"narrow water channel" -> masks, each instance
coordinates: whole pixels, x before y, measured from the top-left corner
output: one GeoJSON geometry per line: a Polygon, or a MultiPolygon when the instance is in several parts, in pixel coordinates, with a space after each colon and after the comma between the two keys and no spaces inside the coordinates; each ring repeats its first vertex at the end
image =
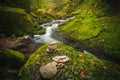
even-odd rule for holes
{"type": "Polygon", "coordinates": [[[74,40],[68,39],[68,37],[58,32],[58,28],[59,26],[64,24],[68,22],[74,18],[76,17],[70,17],[72,18],[68,18],[64,20],[53,20],[53,21],[48,23],[44,23],[41,25],[45,30],[46,31],[45,34],[39,35],[34,35],[33,39],[32,39],[36,44],[40,44],[38,46],[41,44],[44,44],[54,42],[59,43],[66,44],[71,46],[77,50],[82,52],[86,54],[88,54],[94,56],[98,58],[105,59],[107,59],[105,56],[99,53],[95,53],[91,50],[87,48],[79,42],[74,40]]]}

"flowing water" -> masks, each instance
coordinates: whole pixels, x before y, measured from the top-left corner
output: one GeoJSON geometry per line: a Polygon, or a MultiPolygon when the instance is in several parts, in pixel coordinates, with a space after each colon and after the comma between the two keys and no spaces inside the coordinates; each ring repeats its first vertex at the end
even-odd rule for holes
{"type": "Polygon", "coordinates": [[[68,37],[64,35],[59,33],[58,30],[58,28],[59,26],[64,24],[68,22],[74,18],[76,17],[70,17],[72,18],[68,18],[64,20],[55,20],[51,22],[47,23],[45,23],[41,25],[45,30],[46,31],[45,34],[39,35],[34,35],[33,39],[32,39],[36,44],[40,44],[38,46],[41,44],[44,44],[53,42],[65,44],[69,45],[76,49],[76,50],[81,51],[86,54],[88,54],[94,56],[98,58],[107,59],[105,56],[99,53],[95,53],[91,50],[82,45],[80,42],[66,38],[68,37]]]}
{"type": "Polygon", "coordinates": [[[45,30],[46,31],[45,34],[41,35],[34,35],[33,41],[37,43],[45,43],[43,44],[48,43],[54,42],[59,43],[65,43],[65,36],[59,33],[58,34],[58,30],[57,32],[59,26],[66,23],[67,22],[74,18],[75,17],[70,17],[72,18],[69,18],[65,20],[55,20],[49,23],[45,23],[41,25],[45,30]]]}

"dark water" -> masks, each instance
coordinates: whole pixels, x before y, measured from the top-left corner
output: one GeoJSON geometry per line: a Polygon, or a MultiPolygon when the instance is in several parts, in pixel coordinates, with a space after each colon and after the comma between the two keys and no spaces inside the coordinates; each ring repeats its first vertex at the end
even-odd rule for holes
{"type": "Polygon", "coordinates": [[[27,58],[35,51],[41,46],[48,43],[54,42],[58,43],[65,44],[69,45],[75,49],[75,50],[80,51],[86,54],[91,55],[97,58],[103,59],[111,61],[115,61],[113,59],[109,58],[102,54],[103,53],[102,51],[96,52],[95,52],[91,49],[87,47],[86,48],[83,44],[76,40],[68,38],[68,37],[60,33],[59,34],[58,27],[60,27],[60,25],[62,25],[68,22],[74,18],[76,17],[72,17],[70,18],[69,18],[65,20],[55,20],[51,22],[42,24],[41,26],[46,30],[45,34],[39,35],[33,35],[35,36],[31,39],[27,40],[23,46],[19,47],[19,51],[23,52],[23,54],[24,52],[27,58]]]}
{"type": "Polygon", "coordinates": [[[68,37],[64,35],[59,33],[58,31],[58,27],[61,25],[65,24],[66,23],[72,19],[76,17],[72,17],[70,18],[69,18],[65,20],[55,20],[49,23],[41,24],[43,25],[41,25],[44,29],[45,27],[46,33],[42,35],[34,35],[34,38],[32,40],[36,43],[40,44],[44,44],[53,42],[65,44],[72,46],[74,48],[76,49],[74,50],[80,51],[86,54],[94,56],[98,58],[104,59],[108,60],[106,59],[108,58],[103,55],[97,52],[97,53],[94,52],[90,49],[86,48],[83,44],[78,41],[69,39],[68,37]]]}

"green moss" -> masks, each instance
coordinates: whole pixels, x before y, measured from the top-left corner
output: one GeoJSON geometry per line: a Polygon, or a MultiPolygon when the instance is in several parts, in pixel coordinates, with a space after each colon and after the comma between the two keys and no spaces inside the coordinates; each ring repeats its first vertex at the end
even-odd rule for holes
{"type": "Polygon", "coordinates": [[[75,51],[73,48],[66,45],[61,44],[57,44],[58,46],[58,51],[56,53],[50,54],[46,52],[47,46],[49,45],[45,45],[39,48],[36,52],[32,54],[27,62],[22,69],[21,69],[19,74],[20,80],[34,79],[39,78],[40,75],[39,72],[37,72],[42,64],[46,64],[50,62],[51,60],[52,62],[51,58],[57,55],[67,55],[70,59],[66,64],[66,68],[63,68],[59,69],[57,75],[53,78],[51,79],[54,80],[65,80],[69,79],[82,80],[82,76],[81,78],[80,73],[81,71],[85,71],[84,72],[86,76],[90,76],[91,80],[99,80],[103,79],[107,80],[105,79],[114,80],[112,79],[118,80],[120,79],[119,74],[120,76],[120,66],[117,65],[111,62],[102,60],[90,55],[75,51]]]}
{"type": "Polygon", "coordinates": [[[103,28],[101,27],[101,23],[100,25],[98,19],[94,17],[90,17],[81,19],[81,17],[77,17],[77,18],[73,20],[67,24],[63,26],[60,28],[61,32],[66,33],[64,34],[70,35],[70,37],[75,39],[82,40],[88,39],[96,36],[99,34],[101,33],[99,32],[101,32],[103,28]]]}
{"type": "Polygon", "coordinates": [[[101,49],[105,51],[105,53],[115,56],[119,58],[120,56],[120,49],[119,51],[120,47],[119,48],[120,41],[119,43],[120,37],[119,36],[120,32],[119,27],[120,29],[120,21],[117,16],[115,17],[107,17],[101,18],[102,22],[101,22],[103,29],[103,31],[99,36],[86,41],[85,44],[89,43],[89,42],[93,44],[88,44],[92,47],[97,46],[101,48],[101,49]]]}
{"type": "Polygon", "coordinates": [[[98,47],[103,50],[108,54],[111,55],[118,57],[120,57],[119,43],[120,37],[119,39],[120,29],[119,31],[120,23],[119,16],[115,16],[107,17],[98,18],[94,17],[82,18],[78,16],[77,18],[65,25],[60,28],[61,32],[70,36],[70,37],[75,39],[81,41],[88,46],[92,47],[90,48],[98,47]]]}
{"type": "Polygon", "coordinates": [[[79,13],[78,14],[75,19],[74,19],[67,24],[60,27],[60,31],[65,34],[74,39],[78,40],[82,42],[88,47],[88,46],[92,48],[98,47],[99,48],[107,54],[111,56],[120,57],[120,49],[119,44],[120,37],[119,39],[120,29],[119,31],[120,25],[120,19],[119,12],[115,12],[118,11],[118,6],[117,2],[119,2],[118,0],[112,1],[107,1],[109,0],[104,1],[100,0],[84,0],[82,4],[80,5],[80,9],[77,9],[75,12],[79,13]]]}
{"type": "Polygon", "coordinates": [[[33,29],[34,29],[32,20],[30,16],[30,15],[27,14],[23,9],[15,8],[6,7],[1,9],[0,10],[0,18],[1,16],[0,21],[0,34],[4,34],[8,36],[14,35],[18,36],[22,36],[28,34],[28,35],[32,35],[33,33],[33,29]]]}
{"type": "Polygon", "coordinates": [[[0,66],[5,67],[16,68],[20,66],[23,62],[25,57],[24,56],[22,53],[12,50],[8,49],[1,49],[0,52],[0,66]]]}

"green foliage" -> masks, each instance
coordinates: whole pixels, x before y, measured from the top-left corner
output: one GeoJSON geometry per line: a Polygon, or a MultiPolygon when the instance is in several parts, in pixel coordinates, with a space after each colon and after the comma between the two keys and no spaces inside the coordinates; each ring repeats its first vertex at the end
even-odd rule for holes
{"type": "Polygon", "coordinates": [[[16,68],[20,66],[23,62],[25,57],[24,56],[22,53],[12,50],[8,49],[1,49],[0,52],[0,66],[5,67],[16,68]]]}
{"type": "Polygon", "coordinates": [[[28,34],[28,35],[32,35],[34,31],[32,30],[34,29],[32,20],[30,16],[30,15],[27,14],[23,9],[15,8],[5,7],[6,8],[2,8],[0,11],[0,18],[1,16],[0,21],[0,34],[4,34],[8,36],[14,35],[18,36],[22,36],[28,34]]]}
{"type": "Polygon", "coordinates": [[[52,54],[51,52],[51,54],[46,52],[47,46],[49,45],[45,45],[39,48],[36,52],[31,55],[27,62],[22,69],[21,69],[19,74],[20,80],[24,80],[33,79],[39,78],[37,79],[42,80],[39,76],[40,76],[40,73],[38,72],[40,68],[41,65],[42,67],[42,64],[46,64],[52,61],[51,58],[57,55],[66,55],[70,58],[69,62],[66,63],[66,67],[64,68],[59,69],[57,75],[53,78],[51,79],[54,80],[65,80],[69,79],[82,80],[81,74],[80,76],[81,71],[83,71],[85,76],[89,76],[91,80],[99,80],[103,79],[107,80],[107,79],[111,80],[116,79],[114,80],[118,80],[120,79],[119,74],[120,76],[120,66],[117,65],[111,62],[102,60],[90,55],[75,51],[73,48],[66,45],[61,44],[57,44],[58,46],[58,50],[57,52],[52,54]]]}
{"type": "Polygon", "coordinates": [[[54,15],[54,14],[60,16],[67,16],[67,15],[72,13],[72,12],[78,8],[79,8],[79,6],[82,2],[84,0],[40,0],[42,1],[38,0],[32,0],[31,3],[31,7],[33,12],[34,12],[38,9],[43,9],[45,13],[50,13],[48,14],[55,13],[51,15],[55,16],[54,15]]]}

